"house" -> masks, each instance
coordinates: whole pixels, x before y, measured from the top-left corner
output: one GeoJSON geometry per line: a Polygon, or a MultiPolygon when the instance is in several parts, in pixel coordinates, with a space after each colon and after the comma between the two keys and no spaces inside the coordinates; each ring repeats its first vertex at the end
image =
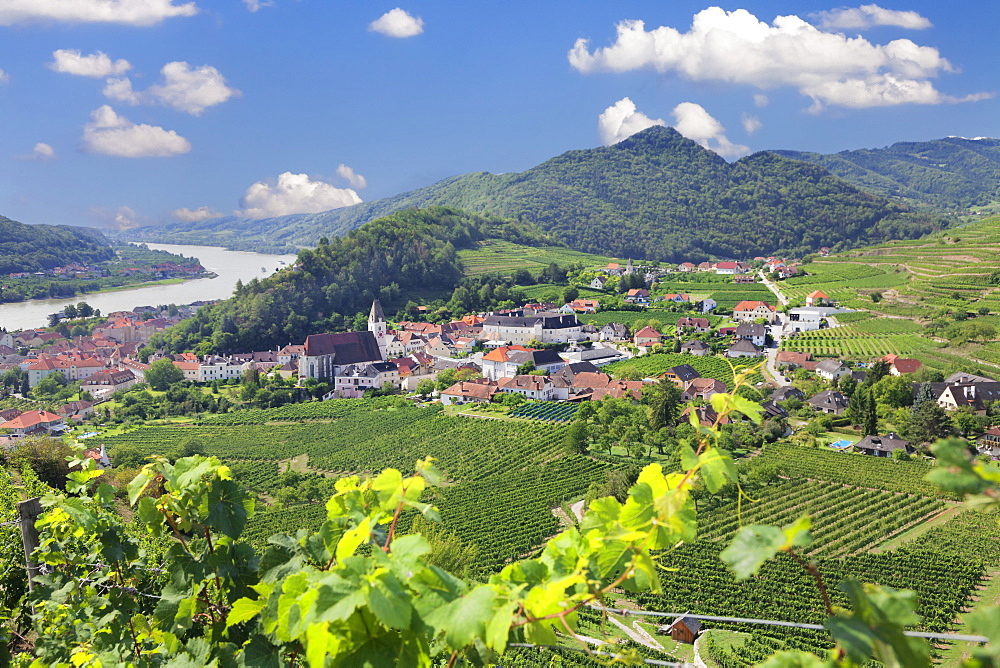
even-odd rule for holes
{"type": "Polygon", "coordinates": [[[698,271],[702,272],[713,271],[715,267],[714,263],[708,261],[704,261],[697,265],[698,271]]]}
{"type": "Polygon", "coordinates": [[[440,393],[441,404],[446,406],[458,403],[489,403],[497,391],[497,383],[484,379],[477,379],[468,381],[460,381],[440,393]]]}
{"type": "Polygon", "coordinates": [[[694,406],[688,405],[681,413],[683,421],[687,421],[692,410],[693,410],[698,420],[700,425],[708,427],[714,426],[718,423],[719,425],[728,424],[732,421],[728,416],[720,417],[716,411],[709,404],[699,406],[694,406]]]}
{"type": "Polygon", "coordinates": [[[811,360],[811,353],[807,352],[789,351],[780,351],[776,354],[775,363],[779,369],[787,367],[790,368],[796,368],[803,367],[805,363],[811,360]]]}
{"type": "Polygon", "coordinates": [[[771,400],[775,402],[782,402],[791,399],[796,399],[803,400],[805,397],[804,393],[798,388],[791,386],[787,386],[776,389],[771,396],[771,400]]]}
{"type": "Polygon", "coordinates": [[[706,318],[692,317],[685,316],[678,319],[676,324],[677,328],[682,329],[686,331],[691,330],[697,333],[706,333],[711,331],[711,326],[709,320],[706,318]]]}
{"type": "Polygon", "coordinates": [[[525,316],[488,315],[483,324],[483,336],[489,340],[504,341],[514,344],[525,345],[532,340],[544,343],[563,343],[580,340],[581,336],[581,325],[574,314],[559,315],[555,314],[545,315],[525,316]]]}
{"type": "Polygon", "coordinates": [[[697,311],[703,314],[707,313],[713,310],[717,307],[717,303],[714,299],[708,298],[703,299],[703,300],[696,302],[695,306],[697,311]]]}
{"type": "Polygon", "coordinates": [[[815,372],[818,376],[826,380],[831,381],[838,379],[851,373],[851,370],[843,364],[840,360],[832,359],[824,359],[816,367],[815,372]]]}
{"type": "Polygon", "coordinates": [[[663,301],[675,303],[690,303],[690,295],[686,293],[668,293],[663,295],[662,300],[663,301]]]}
{"type": "Polygon", "coordinates": [[[481,362],[482,362],[483,375],[487,378],[494,381],[504,377],[511,377],[517,374],[517,368],[520,363],[512,360],[511,356],[518,352],[527,352],[535,350],[517,346],[500,346],[483,355],[481,362]]]}
{"type": "Polygon", "coordinates": [[[683,364],[669,368],[660,376],[673,382],[683,389],[688,382],[701,377],[700,373],[689,364],[683,364]]]}
{"type": "Polygon", "coordinates": [[[600,290],[604,290],[608,281],[608,278],[604,276],[598,276],[593,279],[589,285],[590,288],[600,290]]]}
{"type": "Polygon", "coordinates": [[[565,362],[555,350],[529,350],[527,351],[514,351],[508,354],[507,369],[514,365],[514,373],[507,374],[506,377],[515,376],[517,368],[526,364],[532,364],[536,370],[544,371],[551,374],[565,366],[565,362]]]}
{"type": "Polygon", "coordinates": [[[826,311],[820,308],[800,307],[788,310],[788,320],[784,327],[785,334],[819,330],[822,326],[822,322],[826,311]]]}
{"type": "Polygon", "coordinates": [[[614,276],[619,276],[623,274],[623,269],[619,263],[609,263],[604,269],[609,275],[614,276]]]}
{"type": "Polygon", "coordinates": [[[737,284],[751,284],[756,283],[756,276],[752,274],[738,274],[733,276],[733,282],[737,284]]]}
{"type": "Polygon", "coordinates": [[[694,644],[702,629],[702,624],[697,618],[686,615],[677,618],[674,622],[667,626],[663,626],[658,629],[661,634],[669,634],[674,641],[689,644],[694,644]]]}
{"type": "Polygon", "coordinates": [[[805,300],[806,306],[822,306],[826,304],[829,298],[826,294],[819,290],[815,290],[806,296],[805,300]]]}
{"type": "Polygon", "coordinates": [[[55,413],[67,419],[82,420],[94,413],[94,405],[91,401],[80,400],[67,403],[56,409],[55,413]]]}
{"type": "Polygon", "coordinates": [[[714,394],[727,392],[727,386],[722,382],[715,379],[698,377],[686,382],[680,399],[687,401],[698,399],[707,401],[714,394]]]}
{"type": "Polygon", "coordinates": [[[42,410],[33,410],[22,413],[13,419],[3,423],[0,427],[10,432],[10,436],[15,438],[30,435],[55,434],[60,433],[66,429],[64,418],[56,414],[42,410]]]}
{"type": "Polygon", "coordinates": [[[767,338],[767,329],[765,325],[761,324],[744,322],[737,326],[735,334],[738,339],[747,340],[757,346],[764,346],[767,338]]]}
{"type": "Polygon", "coordinates": [[[777,318],[777,314],[774,306],[769,305],[767,302],[751,300],[745,300],[738,303],[734,308],[733,315],[733,319],[739,322],[752,322],[759,318],[763,318],[769,323],[773,323],[777,318]]]}
{"type": "Polygon", "coordinates": [[[599,341],[621,341],[627,339],[629,335],[628,328],[624,325],[620,323],[608,323],[599,330],[599,341]]]}
{"type": "Polygon", "coordinates": [[[831,390],[825,390],[815,395],[806,402],[819,412],[838,415],[844,414],[848,406],[848,398],[843,394],[839,392],[831,390]]]}
{"type": "Polygon", "coordinates": [[[661,343],[662,338],[662,334],[650,326],[646,326],[634,334],[633,339],[634,344],[641,349],[651,347],[652,345],[661,343]]]}
{"type": "Polygon", "coordinates": [[[911,447],[909,442],[901,438],[893,432],[883,436],[875,435],[870,435],[866,436],[860,441],[853,446],[864,454],[879,457],[891,457],[893,451],[897,450],[901,450],[911,453],[915,450],[911,447]]]}
{"type": "Polygon", "coordinates": [[[683,262],[678,265],[678,271],[687,273],[688,272],[694,272],[698,271],[698,267],[690,262],[683,262]]]}
{"type": "Polygon", "coordinates": [[[529,399],[546,401],[565,400],[569,394],[570,383],[558,376],[552,377],[537,375],[518,375],[513,377],[500,379],[498,385],[498,392],[521,394],[529,399]]]}
{"type": "Polygon", "coordinates": [[[742,338],[727,349],[725,356],[729,358],[752,357],[758,357],[763,355],[763,349],[750,341],[742,338]]]}
{"type": "Polygon", "coordinates": [[[624,298],[624,301],[634,304],[649,304],[650,300],[649,291],[643,288],[636,289],[629,289],[624,298]]]}
{"type": "Polygon", "coordinates": [[[889,364],[889,375],[898,376],[908,373],[913,373],[919,370],[922,365],[919,360],[910,358],[902,358],[894,354],[890,354],[885,356],[881,359],[889,364]]]}
{"type": "Polygon", "coordinates": [[[771,400],[767,400],[760,404],[763,410],[762,416],[766,419],[783,419],[788,417],[788,411],[773,401],[771,400]]]}
{"type": "Polygon", "coordinates": [[[947,410],[953,410],[965,406],[969,406],[976,415],[986,415],[988,405],[992,402],[1000,401],[1000,382],[979,382],[977,383],[958,383],[945,387],[937,399],[938,405],[947,410]]]}
{"type": "Polygon", "coordinates": [[[741,267],[740,263],[732,261],[721,261],[715,264],[715,270],[716,274],[735,275],[740,271],[741,267]]]}
{"type": "Polygon", "coordinates": [[[560,313],[570,314],[577,313],[596,313],[599,307],[599,301],[592,299],[577,299],[565,304],[559,310],[560,313]]]}
{"type": "Polygon", "coordinates": [[[694,340],[686,342],[681,345],[680,350],[683,353],[687,353],[698,356],[706,356],[711,354],[711,348],[706,342],[694,340]]]}
{"type": "Polygon", "coordinates": [[[366,390],[382,389],[387,383],[396,387],[400,387],[400,377],[398,368],[393,362],[368,362],[348,365],[340,370],[334,380],[334,390],[323,399],[342,398],[362,398],[366,390]]]}
{"type": "Polygon", "coordinates": [[[989,455],[993,458],[1000,457],[1000,427],[993,426],[989,429],[977,439],[977,446],[980,453],[989,455]]]}
{"type": "Polygon", "coordinates": [[[568,363],[552,375],[561,378],[571,384],[572,384],[577,375],[584,373],[600,374],[597,366],[587,361],[581,361],[568,363]]]}

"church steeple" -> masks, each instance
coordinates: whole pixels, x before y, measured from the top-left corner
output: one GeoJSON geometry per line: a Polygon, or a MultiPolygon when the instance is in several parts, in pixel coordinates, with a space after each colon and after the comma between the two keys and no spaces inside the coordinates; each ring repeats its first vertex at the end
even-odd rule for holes
{"type": "Polygon", "coordinates": [[[387,327],[384,313],[379,300],[375,299],[373,302],[368,319],[368,330],[374,334],[383,361],[387,360],[387,327]]]}

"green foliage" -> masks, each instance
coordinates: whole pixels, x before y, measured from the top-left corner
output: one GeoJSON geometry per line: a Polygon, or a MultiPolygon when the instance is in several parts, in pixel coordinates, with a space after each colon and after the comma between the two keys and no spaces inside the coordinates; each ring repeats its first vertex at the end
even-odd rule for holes
{"type": "Polygon", "coordinates": [[[114,253],[107,239],[99,232],[93,229],[72,226],[28,225],[0,216],[0,274],[40,271],[71,263],[86,264],[114,259],[114,253]]]}
{"type": "Polygon", "coordinates": [[[145,381],[153,390],[164,391],[171,385],[184,380],[184,375],[182,370],[175,366],[171,359],[165,358],[153,362],[145,372],[145,381]]]}

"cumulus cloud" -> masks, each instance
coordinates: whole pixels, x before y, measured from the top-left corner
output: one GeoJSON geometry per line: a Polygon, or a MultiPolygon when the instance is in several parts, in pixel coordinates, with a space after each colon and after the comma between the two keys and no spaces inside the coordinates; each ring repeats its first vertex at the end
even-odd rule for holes
{"type": "Polygon", "coordinates": [[[108,98],[134,105],[139,104],[161,104],[194,115],[199,115],[208,107],[217,105],[241,94],[239,90],[228,86],[224,77],[216,68],[208,65],[192,68],[187,62],[177,61],[166,64],[161,70],[164,82],[150,87],[145,91],[135,91],[130,80],[126,78],[113,78],[108,80],[103,92],[108,98]]]}
{"type": "Polygon", "coordinates": [[[262,7],[272,6],[274,3],[270,1],[258,0],[243,0],[243,1],[247,8],[251,13],[255,13],[262,7]]]}
{"type": "Polygon", "coordinates": [[[753,95],[755,106],[760,107],[766,107],[769,103],[769,99],[767,95],[758,93],[753,95]]]}
{"type": "Polygon", "coordinates": [[[629,97],[625,97],[607,108],[600,115],[598,121],[598,128],[600,139],[604,145],[611,145],[619,142],[638,132],[656,125],[665,127],[666,123],[663,119],[653,119],[638,111],[636,105],[629,97]]]}
{"type": "Polygon", "coordinates": [[[250,186],[240,201],[241,209],[234,211],[235,215],[253,218],[264,218],[299,213],[314,213],[362,203],[361,199],[353,189],[341,189],[321,180],[312,180],[308,175],[285,172],[280,175],[275,183],[260,181],[250,186]]]}
{"type": "Polygon", "coordinates": [[[336,174],[340,177],[346,180],[351,187],[357,189],[363,189],[367,187],[367,181],[364,176],[356,173],[353,168],[341,163],[336,170],[336,174]]]}
{"type": "Polygon", "coordinates": [[[943,72],[955,71],[936,48],[918,45],[904,38],[883,45],[822,30],[796,16],[779,16],[769,25],[742,8],[731,12],[713,6],[696,14],[687,33],[665,25],[648,31],[642,21],[623,21],[617,25],[617,38],[611,46],[590,50],[588,40],[579,38],[567,55],[572,66],[582,73],[602,71],[621,72],[648,68],[663,73],[673,72],[689,80],[734,83],[766,90],[790,85],[812,99],[814,110],[830,104],[858,107],[911,103],[928,104],[968,101],[970,97],[956,98],[941,93],[928,81],[943,72]]]}
{"type": "Polygon", "coordinates": [[[866,29],[877,26],[891,26],[919,30],[932,27],[932,23],[926,18],[914,11],[902,11],[885,9],[874,4],[870,4],[854,8],[840,8],[829,11],[823,11],[813,15],[819,21],[819,25],[825,29],[866,29]]]}
{"type": "Polygon", "coordinates": [[[220,217],[222,214],[213,210],[208,206],[201,206],[194,210],[187,208],[180,208],[172,211],[172,215],[179,220],[185,222],[196,222],[210,219],[220,217]]]}
{"type": "Polygon", "coordinates": [[[10,25],[21,23],[52,21],[70,23],[110,23],[137,26],[150,26],[172,17],[186,17],[195,15],[199,10],[193,1],[175,5],[173,0],[3,0],[0,4],[0,25],[10,25]]]}
{"type": "Polygon", "coordinates": [[[90,122],[84,126],[83,145],[88,152],[113,156],[134,158],[147,157],[164,157],[188,153],[191,148],[190,142],[175,132],[166,130],[161,127],[144,124],[135,124],[118,114],[107,104],[92,112],[90,122]]]}
{"type": "Polygon", "coordinates": [[[750,153],[749,147],[732,143],[725,135],[725,129],[719,121],[712,116],[699,104],[688,102],[684,102],[677,105],[671,112],[674,119],[674,128],[682,135],[694,141],[726,158],[738,157],[750,153]]]}
{"type": "Polygon", "coordinates": [[[763,126],[762,122],[758,117],[744,112],[741,116],[741,121],[745,132],[749,135],[753,134],[763,126]]]}
{"type": "Polygon", "coordinates": [[[1,68],[0,69],[0,84],[4,84],[8,82],[10,79],[9,75],[1,68]]]}
{"type": "Polygon", "coordinates": [[[369,30],[394,38],[404,38],[422,34],[424,22],[422,18],[413,16],[398,7],[391,10],[369,24],[369,30]]]}
{"type": "Polygon", "coordinates": [[[66,73],[85,77],[100,78],[112,76],[119,76],[131,69],[131,65],[127,60],[121,59],[113,62],[107,54],[100,52],[83,56],[79,50],[71,49],[61,49],[53,52],[53,61],[47,67],[57,72],[66,73]]]}
{"type": "Polygon", "coordinates": [[[56,158],[56,153],[52,146],[46,143],[38,142],[40,143],[36,143],[31,153],[19,156],[19,159],[24,160],[30,160],[42,162],[52,160],[56,158]]]}

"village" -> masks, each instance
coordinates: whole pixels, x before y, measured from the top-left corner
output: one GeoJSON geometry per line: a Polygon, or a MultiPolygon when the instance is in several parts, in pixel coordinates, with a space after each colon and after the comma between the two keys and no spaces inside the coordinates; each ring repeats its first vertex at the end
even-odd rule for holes
{"type": "MultiPolygon", "coordinates": [[[[240,384],[249,376],[272,379],[284,388],[281,401],[334,400],[385,394],[403,394],[476,413],[473,407],[500,404],[511,407],[527,401],[575,404],[609,398],[640,402],[644,389],[669,380],[705,426],[715,422],[711,396],[731,390],[732,374],[699,373],[696,359],[724,359],[730,369],[756,367],[755,389],[768,417],[780,421],[787,435],[807,425],[810,414],[831,416],[846,427],[853,388],[867,379],[866,365],[781,349],[783,338],[837,325],[836,314],[846,313],[819,290],[807,295],[804,306],[790,306],[773,280],[799,272],[797,261],[757,257],[752,264],[724,261],[663,268],[614,263],[595,269],[591,290],[624,288],[625,277],[642,277],[645,288],[628,288],[620,295],[627,304],[654,315],[666,304],[677,314],[671,327],[630,327],[623,323],[587,324],[579,319],[601,312],[601,298],[577,298],[563,304],[530,302],[515,308],[468,314],[448,322],[400,321],[390,324],[378,299],[371,304],[366,330],[316,334],[278,349],[224,355],[166,354],[148,345],[155,335],[193,315],[203,303],[180,307],[141,307],[108,315],[85,336],[67,327],[0,333],[0,370],[4,392],[25,402],[36,397],[50,402],[35,409],[7,407],[0,414],[0,437],[9,443],[28,435],[62,433],[93,417],[107,401],[148,384],[146,374],[152,365],[170,363],[178,379],[194,386],[240,384]],[[734,284],[764,283],[774,294],[775,300],[743,299],[721,318],[716,300],[656,290],[664,275],[698,272],[732,276],[734,284]],[[666,359],[666,354],[688,356],[693,361],[655,369],[655,373],[608,373],[603,367],[639,358],[666,359]],[[44,392],[66,387],[77,390],[76,398],[57,404],[44,392]],[[811,412],[789,421],[789,411],[804,404],[811,412]]],[[[939,408],[984,416],[1000,393],[1000,383],[990,378],[957,374],[927,383],[939,408]]],[[[911,455],[915,449],[896,434],[863,434],[866,440],[846,441],[867,454],[888,456],[897,449],[911,455]]],[[[892,355],[870,362],[884,365],[883,374],[916,378],[922,363],[892,355]]],[[[1000,428],[981,429],[980,446],[983,453],[1000,456],[1000,428]]],[[[62,317],[94,315],[74,310],[62,317]]]]}

